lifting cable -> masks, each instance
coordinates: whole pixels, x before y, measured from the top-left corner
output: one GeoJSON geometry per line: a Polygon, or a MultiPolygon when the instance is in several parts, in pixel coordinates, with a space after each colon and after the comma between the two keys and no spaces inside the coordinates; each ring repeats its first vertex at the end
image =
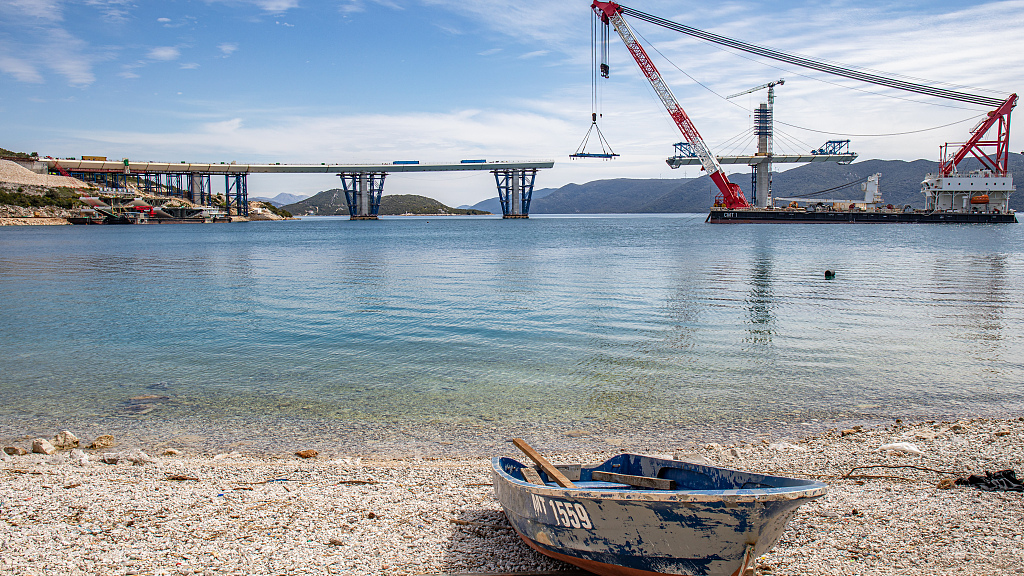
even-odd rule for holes
{"type": "Polygon", "coordinates": [[[869,177],[864,177],[864,178],[826,189],[806,194],[800,194],[789,196],[793,198],[809,198],[817,195],[842,189],[866,182],[869,177]]]}
{"type": "MultiPolygon", "coordinates": [[[[933,126],[930,128],[923,128],[919,130],[908,130],[904,132],[892,132],[880,134],[855,134],[825,130],[816,130],[813,128],[807,128],[779,120],[775,118],[774,123],[811,132],[816,132],[820,134],[828,134],[836,136],[869,137],[898,136],[903,136],[907,134],[917,134],[923,132],[928,132],[942,128],[946,128],[985,116],[985,114],[976,114],[974,116],[939,126],[933,126]]],[[[735,107],[745,111],[746,109],[736,102],[720,94],[706,84],[694,78],[673,61],[640,33],[635,30],[632,32],[640,37],[653,50],[673,67],[702,88],[710,92],[735,107]]],[[[849,88],[860,92],[904,100],[918,104],[927,104],[927,102],[923,102],[889,94],[883,94],[850,86],[846,86],[818,78],[814,78],[798,72],[789,71],[775,66],[767,65],[771,68],[790,74],[822,82],[843,88],[849,88]]],[[[954,108],[958,110],[967,110],[957,106],[948,108],[954,108]]],[[[737,55],[746,59],[752,58],[746,58],[741,53],[737,55]]]]}
{"type": "MultiPolygon", "coordinates": [[[[931,131],[955,125],[979,118],[984,117],[984,112],[958,121],[937,126],[916,130],[892,133],[868,134],[857,134],[818,130],[799,126],[775,119],[773,123],[812,132],[837,136],[856,137],[882,137],[906,135],[931,131]]],[[[645,41],[647,45],[662,57],[665,61],[692,81],[720,99],[741,109],[746,110],[742,105],[733,100],[726,98],[705,84],[696,79],[670,59],[653,44],[645,38],[638,31],[634,30],[635,34],[645,41]]],[[[774,66],[768,66],[784,72],[833,85],[875,95],[897,99],[919,104],[923,102],[916,100],[864,90],[859,88],[846,86],[833,82],[816,78],[774,66]]],[[[966,109],[959,106],[946,106],[958,109],[966,109]]],[[[941,106],[945,106],[941,104],[935,104],[941,106]]]]}
{"type": "Polygon", "coordinates": [[[621,5],[623,14],[672,30],[704,40],[760,56],[835,75],[892,88],[936,97],[994,108],[998,107],[1003,103],[1002,99],[984,96],[890,78],[787,53],[729,38],[680,24],[621,5]]]}
{"type": "Polygon", "coordinates": [[[619,156],[612,149],[600,129],[597,122],[599,117],[603,118],[602,101],[598,76],[598,62],[600,61],[601,75],[606,76],[608,53],[608,29],[599,25],[599,21],[596,15],[592,18],[591,37],[591,73],[592,89],[591,93],[592,107],[592,123],[575,153],[569,155],[570,159],[589,158],[611,159],[619,156]],[[601,150],[599,153],[586,151],[588,143],[592,135],[597,137],[595,139],[601,150]],[[600,26],[601,39],[598,43],[598,30],[600,26]],[[597,53],[600,44],[600,55],[597,53]]]}
{"type": "Polygon", "coordinates": [[[987,114],[979,114],[964,119],[934,127],[904,132],[875,134],[856,134],[842,133],[812,129],[798,126],[777,120],[773,122],[780,124],[794,128],[812,132],[841,136],[856,137],[880,137],[906,135],[930,131],[947,127],[984,117],[987,114]]]}

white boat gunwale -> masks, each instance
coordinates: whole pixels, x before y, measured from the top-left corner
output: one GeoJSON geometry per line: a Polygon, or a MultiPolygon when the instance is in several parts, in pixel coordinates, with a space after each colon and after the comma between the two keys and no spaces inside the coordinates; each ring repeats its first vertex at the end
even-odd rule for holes
{"type": "MultiPolygon", "coordinates": [[[[514,462],[525,468],[530,466],[510,457],[492,457],[492,468],[506,480],[539,495],[558,497],[566,495],[596,499],[647,501],[746,503],[794,500],[825,496],[829,487],[820,481],[808,480],[808,484],[773,488],[762,488],[715,490],[676,489],[670,490],[634,488],[626,485],[602,482],[603,486],[593,486],[591,482],[582,483],[575,488],[565,488],[546,484],[542,486],[515,477],[508,473],[501,464],[502,460],[514,462]]],[[[775,479],[790,479],[783,477],[714,466],[707,466],[680,461],[668,461],[677,466],[696,469],[716,469],[736,473],[775,479]]],[[[582,466],[582,470],[598,470],[604,463],[589,466],[582,466]]]]}

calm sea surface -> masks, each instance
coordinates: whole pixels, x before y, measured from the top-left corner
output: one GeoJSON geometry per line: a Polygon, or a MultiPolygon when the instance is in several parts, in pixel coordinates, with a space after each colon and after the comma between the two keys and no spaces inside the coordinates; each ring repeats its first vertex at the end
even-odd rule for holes
{"type": "Polygon", "coordinates": [[[45,434],[71,426],[83,434],[107,432],[198,447],[266,449],[282,437],[367,450],[415,446],[417,451],[443,451],[473,444],[486,449],[513,432],[627,445],[638,437],[680,440],[713,430],[761,431],[779,425],[822,425],[843,421],[1013,415],[1024,413],[1024,225],[708,225],[703,215],[536,217],[521,222],[482,217],[390,218],[373,223],[331,218],[219,225],[0,228],[0,438],[45,434]]]}

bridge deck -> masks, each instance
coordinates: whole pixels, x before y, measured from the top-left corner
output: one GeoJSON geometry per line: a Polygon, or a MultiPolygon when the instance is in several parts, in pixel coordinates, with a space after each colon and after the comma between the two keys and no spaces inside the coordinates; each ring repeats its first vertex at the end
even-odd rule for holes
{"type": "MultiPolygon", "coordinates": [[[[376,173],[454,171],[479,171],[553,168],[554,160],[541,161],[504,161],[464,163],[460,162],[408,164],[403,163],[379,164],[212,164],[147,162],[129,161],[128,167],[132,173],[182,173],[215,174],[296,173],[376,173]]],[[[50,169],[58,162],[66,171],[123,171],[125,166],[123,161],[106,161],[45,159],[50,169]]]]}
{"type": "MultiPolygon", "coordinates": [[[[821,154],[791,155],[772,155],[771,160],[772,164],[793,163],[829,162],[849,163],[857,158],[857,153],[835,155],[821,154]]],[[[718,156],[717,159],[720,164],[744,164],[753,166],[768,160],[768,156],[718,156]]],[[[701,165],[698,157],[686,157],[674,156],[666,160],[669,165],[674,168],[686,165],[701,165]]]]}

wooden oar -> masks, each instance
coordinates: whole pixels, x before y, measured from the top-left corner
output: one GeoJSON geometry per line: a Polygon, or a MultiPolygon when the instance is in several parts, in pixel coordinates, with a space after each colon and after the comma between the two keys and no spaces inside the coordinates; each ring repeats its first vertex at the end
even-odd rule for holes
{"type": "Polygon", "coordinates": [[[515,438],[511,442],[538,465],[547,476],[555,481],[559,486],[567,488],[576,488],[576,486],[563,474],[535,450],[524,440],[519,438],[515,438]]]}

